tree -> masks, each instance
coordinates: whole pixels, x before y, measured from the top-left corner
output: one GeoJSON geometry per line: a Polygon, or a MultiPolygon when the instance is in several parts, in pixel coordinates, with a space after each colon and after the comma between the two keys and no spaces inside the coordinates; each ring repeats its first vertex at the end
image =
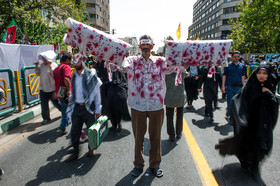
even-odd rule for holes
{"type": "MultiPolygon", "coordinates": [[[[172,36],[167,36],[165,40],[172,40],[173,42],[174,38],[173,40],[172,36]]],[[[164,44],[163,49],[163,53],[165,53],[166,49],[166,44],[164,44]]]]}
{"type": "Polygon", "coordinates": [[[231,19],[230,23],[232,27],[231,34],[226,38],[233,39],[233,43],[232,47],[242,53],[280,53],[280,4],[279,0],[243,0],[237,10],[240,11],[239,17],[235,21],[231,19]]]}
{"type": "Polygon", "coordinates": [[[78,0],[74,1],[70,0],[19,0],[15,1],[7,0],[0,0],[1,7],[0,8],[0,34],[4,33],[13,17],[21,31],[17,34],[16,43],[21,43],[21,40],[24,34],[27,33],[29,41],[32,43],[36,42],[38,39],[40,44],[47,44],[50,42],[57,43],[57,41],[61,41],[64,35],[67,31],[67,27],[62,23],[69,17],[77,20],[83,22],[85,22],[88,16],[87,12],[85,10],[85,4],[78,0]]]}

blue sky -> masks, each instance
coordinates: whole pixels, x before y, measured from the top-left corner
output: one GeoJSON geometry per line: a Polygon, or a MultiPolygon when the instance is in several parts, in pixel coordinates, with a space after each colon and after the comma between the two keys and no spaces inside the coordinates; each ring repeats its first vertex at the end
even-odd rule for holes
{"type": "Polygon", "coordinates": [[[110,0],[110,25],[111,29],[116,29],[116,37],[136,36],[139,40],[139,36],[146,34],[150,35],[154,39],[155,47],[155,51],[158,47],[163,46],[163,42],[161,42],[164,38],[170,35],[176,40],[176,31],[180,22],[181,22],[181,37],[180,41],[186,41],[188,34],[188,28],[192,23],[193,5],[198,0],[110,0]]]}

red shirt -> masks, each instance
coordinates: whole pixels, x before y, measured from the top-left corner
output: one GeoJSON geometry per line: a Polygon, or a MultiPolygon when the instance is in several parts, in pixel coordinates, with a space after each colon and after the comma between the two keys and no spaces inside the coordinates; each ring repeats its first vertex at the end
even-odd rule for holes
{"type": "MultiPolygon", "coordinates": [[[[55,82],[55,87],[56,95],[58,91],[60,86],[65,86],[64,79],[66,77],[67,77],[71,80],[72,78],[71,67],[67,64],[63,62],[61,64],[54,69],[53,74],[55,82]],[[62,73],[61,75],[61,70],[63,67],[62,73]]],[[[70,91],[71,89],[71,82],[70,84],[70,91]]]]}

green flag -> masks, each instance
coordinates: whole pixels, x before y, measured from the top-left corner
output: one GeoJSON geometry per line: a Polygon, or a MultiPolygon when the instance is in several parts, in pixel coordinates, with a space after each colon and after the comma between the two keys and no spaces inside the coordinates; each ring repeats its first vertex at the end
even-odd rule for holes
{"type": "MultiPolygon", "coordinates": [[[[7,31],[5,32],[1,35],[1,38],[4,43],[5,42],[6,42],[7,35],[7,31]]],[[[15,21],[13,18],[11,22],[8,27],[8,28],[13,26],[18,26],[17,25],[15,21]]],[[[19,28],[17,27],[16,30],[17,32],[19,28]]]]}

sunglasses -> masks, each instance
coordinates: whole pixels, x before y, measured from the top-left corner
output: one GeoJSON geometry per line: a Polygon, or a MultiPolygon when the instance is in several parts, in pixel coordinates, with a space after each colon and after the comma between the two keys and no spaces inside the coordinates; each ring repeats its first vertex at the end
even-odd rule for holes
{"type": "Polygon", "coordinates": [[[233,56],[233,58],[239,58],[241,56],[233,56]]]}

